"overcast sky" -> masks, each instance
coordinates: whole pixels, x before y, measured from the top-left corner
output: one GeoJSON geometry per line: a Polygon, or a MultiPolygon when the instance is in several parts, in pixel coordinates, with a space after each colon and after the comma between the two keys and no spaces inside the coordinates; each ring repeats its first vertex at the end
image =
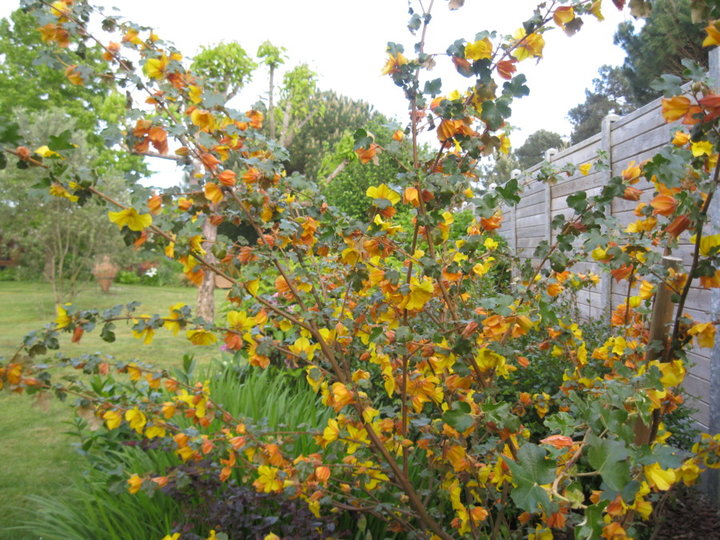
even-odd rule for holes
{"type": "MultiPolygon", "coordinates": [[[[266,40],[287,49],[288,67],[306,62],[319,74],[319,87],[370,102],[381,112],[405,123],[408,111],[401,92],[388,77],[379,74],[386,59],[385,50],[388,41],[403,43],[408,51],[412,51],[413,38],[406,29],[408,0],[201,0],[95,0],[98,5],[121,7],[119,13],[140,24],[154,27],[161,38],[173,41],[186,56],[191,56],[203,45],[211,45],[223,41],[238,41],[251,55],[255,53],[259,44],[266,40]]],[[[569,38],[558,28],[547,33],[543,60],[537,66],[533,60],[522,61],[520,68],[528,77],[531,95],[516,102],[511,122],[517,129],[511,137],[514,148],[519,146],[529,134],[539,129],[549,129],[567,137],[572,129],[566,116],[569,109],[584,100],[584,89],[590,86],[600,64],[621,64],[625,53],[613,44],[613,34],[619,22],[629,18],[628,14],[618,12],[610,0],[603,0],[603,10],[606,20],[601,23],[589,16],[579,34],[569,38]]],[[[447,0],[435,0],[432,23],[428,31],[426,52],[444,52],[455,39],[473,40],[476,33],[483,30],[497,30],[502,34],[512,34],[531,13],[537,2],[530,0],[466,0],[464,8],[450,12],[447,0]]],[[[249,105],[258,100],[266,85],[266,74],[259,70],[240,98],[249,105]]],[[[444,94],[454,89],[466,90],[469,80],[452,75],[443,88],[444,94]]],[[[0,16],[6,16],[19,4],[19,0],[0,0],[0,16]]],[[[439,65],[432,77],[453,73],[439,65]]]]}

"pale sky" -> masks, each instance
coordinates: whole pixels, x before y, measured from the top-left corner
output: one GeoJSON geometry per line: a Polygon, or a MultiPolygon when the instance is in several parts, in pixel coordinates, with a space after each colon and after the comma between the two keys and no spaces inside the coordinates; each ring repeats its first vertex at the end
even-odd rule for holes
{"type": "MultiPolygon", "coordinates": [[[[212,45],[222,41],[237,41],[253,57],[259,44],[266,40],[287,49],[287,68],[305,62],[319,74],[319,87],[371,103],[378,111],[406,123],[407,109],[401,92],[388,77],[380,74],[386,58],[385,50],[388,40],[404,44],[407,56],[411,56],[414,39],[406,29],[408,0],[365,0],[358,2],[333,0],[95,0],[98,5],[121,7],[118,13],[137,23],[153,27],[162,38],[173,42],[187,56],[191,56],[203,45],[212,45]]],[[[600,65],[623,63],[624,52],[613,44],[613,35],[619,21],[631,18],[628,13],[619,13],[610,0],[603,0],[604,21],[600,23],[593,16],[584,16],[585,24],[577,35],[568,38],[559,28],[545,34],[546,44],[543,58],[538,65],[530,58],[519,64],[519,70],[527,75],[531,94],[515,102],[511,124],[519,129],[510,137],[514,147],[518,147],[528,135],[539,129],[549,129],[567,137],[572,129],[566,117],[568,110],[584,100],[584,89],[590,86],[600,65]]],[[[471,42],[481,30],[497,30],[501,34],[511,34],[530,16],[537,2],[530,0],[466,0],[464,8],[450,12],[446,0],[435,0],[427,38],[426,52],[443,52],[459,37],[471,42]]],[[[443,94],[455,89],[465,91],[471,82],[443,66],[448,60],[441,58],[429,78],[444,77],[443,94]]],[[[254,104],[266,88],[266,73],[258,69],[252,83],[240,94],[238,107],[254,104]]],[[[18,0],[0,0],[0,17],[6,16],[19,5],[18,0]]]]}

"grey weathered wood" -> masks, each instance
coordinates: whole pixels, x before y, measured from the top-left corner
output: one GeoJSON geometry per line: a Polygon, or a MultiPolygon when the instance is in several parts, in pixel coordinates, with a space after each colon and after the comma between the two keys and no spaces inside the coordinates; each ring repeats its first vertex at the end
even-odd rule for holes
{"type": "MultiPolygon", "coordinates": [[[[615,117],[604,120],[601,132],[552,156],[552,165],[560,167],[567,163],[579,165],[593,160],[599,148],[607,152],[610,163],[610,171],[594,172],[585,177],[578,173],[569,177],[561,176],[553,186],[532,180],[541,165],[534,166],[522,174],[523,192],[521,202],[514,208],[505,210],[506,220],[510,221],[499,230],[519,256],[531,258],[539,241],[555,238],[549,222],[558,214],[568,215],[567,196],[583,189],[590,197],[613,176],[621,174],[631,161],[638,163],[650,158],[670,140],[670,134],[675,125],[665,123],[660,112],[662,101],[656,100],[621,118],[615,117]]],[[[714,350],[694,348],[687,354],[695,364],[688,375],[686,386],[697,392],[696,397],[688,401],[699,409],[694,419],[701,427],[715,433],[720,432],[720,338],[714,350]]],[[[574,270],[578,272],[594,272],[601,275],[601,282],[594,290],[578,293],[577,308],[583,319],[603,315],[626,299],[627,282],[617,284],[609,275],[600,273],[598,264],[593,261],[579,263],[574,270]]],[[[720,290],[714,289],[710,291],[694,286],[689,293],[685,311],[698,321],[720,320],[720,290]]],[[[613,201],[611,214],[623,227],[639,218],[633,214],[637,202],[618,199],[613,201]]],[[[720,196],[710,208],[712,226],[706,234],[720,234],[720,196]]],[[[716,48],[710,54],[710,76],[720,87],[720,54],[716,48]]],[[[692,246],[685,241],[672,254],[682,260],[682,265],[687,269],[691,262],[692,246]]],[[[649,202],[654,187],[647,182],[643,180],[634,186],[644,192],[641,201],[649,202]]],[[[716,478],[713,485],[716,494],[720,485],[716,478]]]]}

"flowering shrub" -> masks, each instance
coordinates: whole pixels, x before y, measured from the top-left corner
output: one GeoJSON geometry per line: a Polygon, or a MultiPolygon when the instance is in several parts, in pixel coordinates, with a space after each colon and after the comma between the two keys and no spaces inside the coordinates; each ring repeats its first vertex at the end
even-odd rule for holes
{"type": "MultiPolygon", "coordinates": [[[[684,121],[669,145],[649,161],[629,167],[592,197],[581,191],[567,197],[574,214],[555,218],[556,242],[539,247],[539,264],[520,264],[507,290],[488,287],[488,276],[495,266],[507,264],[499,248],[500,205],[518,202],[522,189],[514,179],[479,197],[473,191],[482,157],[510,148],[506,128],[513,101],[530,92],[518,64],[543,57],[544,31],[556,26],[573,35],[587,18],[602,18],[600,1],[543,2],[511,37],[485,31],[450,43],[446,55],[427,54],[423,41],[431,20],[430,10],[413,4],[409,27],[418,40],[411,53],[391,42],[384,71],[409,99],[410,123],[401,135],[411,142],[410,163],[398,177],[366,189],[372,206],[366,221],[347,218],[322,202],[312,181],[282,172],[283,149],[260,133],[263,117],[257,110],[235,111],[184,65],[182,54],[152,32],[114,16],[105,16],[101,27],[112,35],[99,39],[87,27],[95,11],[87,2],[68,0],[36,4],[42,39],[57,44],[71,85],[101,76],[144,91],[148,108],[134,111],[136,123],[125,130],[124,143],[137,152],[174,153],[196,170],[199,186],[193,194],[162,194],[128,207],[101,192],[95,178],[67,171],[56,140],[35,151],[5,146],[23,165],[45,169],[51,194],[75,200],[102,199],[114,208],[108,215],[129,241],[154,249],[182,263],[186,277],[197,283],[210,271],[233,282],[226,320],[215,324],[193,317],[189,307],[175,304],[164,315],[139,315],[134,304],[102,312],[59,305],[56,323],[25,338],[24,351],[0,367],[0,384],[10,391],[77,396],[82,412],[101,429],[133,432],[137,438],[161,440],[186,463],[214,462],[219,482],[235,476],[261,494],[281,494],[305,502],[316,517],[336,508],[363,512],[387,520],[392,531],[433,538],[510,536],[514,530],[531,538],[550,538],[553,530],[573,528],[580,538],[634,537],[662,494],[678,484],[693,484],[703,469],[720,467],[720,436],[704,435],[688,454],[669,445],[663,417],[678,406],[688,345],[713,346],[715,322],[696,322],[683,310],[690,286],[697,277],[704,288],[720,287],[720,235],[702,235],[707,212],[718,184],[718,97],[696,67],[688,65],[692,92],[684,95],[675,78],[663,78],[665,119],[684,121]],[[100,378],[57,381],[34,358],[58,347],[58,334],[70,333],[74,342],[93,329],[110,341],[117,321],[129,320],[136,337],[148,343],[159,330],[182,334],[194,345],[211,345],[221,340],[259,370],[273,363],[300,368],[332,414],[323,429],[313,433],[318,451],[300,452],[295,439],[309,434],[271,430],[228,413],[207,382],[184,379],[140,362],[112,366],[101,354],[62,361],[100,378]],[[554,307],[563,294],[597,284],[598,276],[573,272],[574,264],[592,257],[628,288],[627,298],[611,314],[612,335],[597,347],[589,348],[580,326],[554,307]],[[562,363],[563,375],[552,388],[534,393],[504,384],[528,364],[531,350],[547,348],[562,363]],[[203,224],[247,223],[258,236],[255,245],[221,236],[204,245],[203,224]],[[471,84],[465,91],[450,90],[425,72],[445,56],[471,84]],[[607,209],[616,198],[638,201],[636,222],[621,230],[606,219],[607,209]],[[662,263],[687,235],[695,247],[688,271],[662,263]],[[96,74],[77,59],[77,48],[99,46],[108,65],[96,74]],[[455,210],[468,201],[477,213],[460,238],[450,239],[455,210]],[[423,130],[436,133],[438,145],[432,160],[420,160],[418,137],[423,130]],[[677,303],[672,321],[651,312],[664,295],[677,303]],[[400,236],[395,217],[399,208],[412,213],[411,230],[400,236]],[[103,386],[113,368],[126,375],[126,382],[103,386]],[[530,411],[535,419],[532,431],[524,424],[530,411]]],[[[379,152],[401,152],[401,146],[380,147],[362,129],[356,133],[355,152],[368,168],[379,152]]],[[[169,476],[133,475],[127,479],[130,492],[151,491],[175,480],[169,476]]],[[[719,44],[720,31],[710,22],[705,45],[719,44]]],[[[583,174],[603,165],[599,160],[577,166],[583,174]]],[[[541,180],[549,181],[570,169],[544,172],[541,180]]],[[[643,11],[650,2],[638,1],[631,8],[643,11]]],[[[718,17],[717,8],[707,3],[706,13],[718,17]]]]}

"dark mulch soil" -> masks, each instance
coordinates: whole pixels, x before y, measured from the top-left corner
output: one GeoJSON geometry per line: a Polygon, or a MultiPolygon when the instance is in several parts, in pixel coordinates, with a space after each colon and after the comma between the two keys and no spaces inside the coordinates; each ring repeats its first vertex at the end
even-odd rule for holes
{"type": "Polygon", "coordinates": [[[659,527],[652,539],[657,540],[672,540],[691,539],[716,540],[720,539],[720,514],[718,505],[699,492],[690,490],[684,490],[668,502],[663,510],[659,527]]]}

